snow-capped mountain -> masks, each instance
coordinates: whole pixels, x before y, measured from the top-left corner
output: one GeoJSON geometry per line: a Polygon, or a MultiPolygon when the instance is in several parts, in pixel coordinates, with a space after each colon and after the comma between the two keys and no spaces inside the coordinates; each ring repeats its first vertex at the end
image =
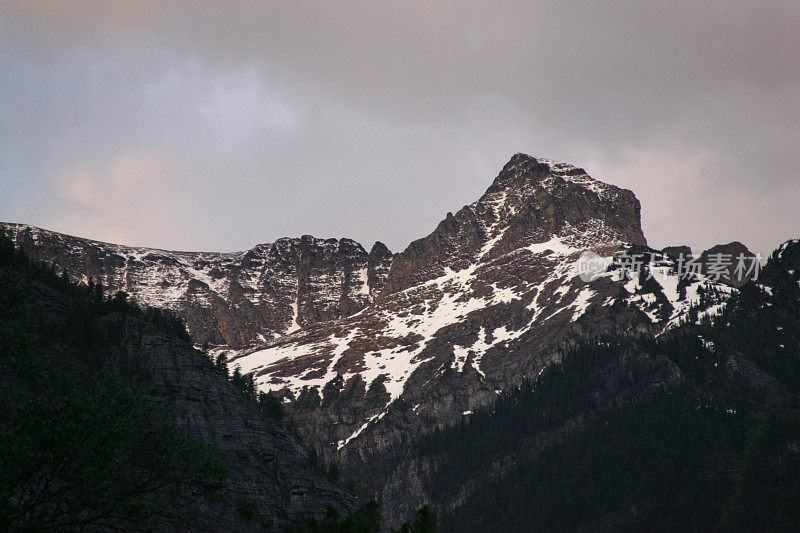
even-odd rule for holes
{"type": "Polygon", "coordinates": [[[301,431],[328,455],[337,454],[349,462],[394,449],[424,428],[452,423],[493,399],[498,391],[538,373],[561,355],[559,349],[582,337],[627,332],[657,334],[685,320],[695,321],[718,311],[733,288],[701,269],[680,277],[679,247],[659,252],[648,248],[640,223],[640,204],[632,192],[593,179],[582,168],[516,153],[479,200],[446,217],[433,232],[394,256],[379,242],[368,252],[352,240],[284,239],[235,254],[171,252],[103,244],[9,223],[1,227],[19,245],[77,278],[98,280],[111,290],[125,290],[140,303],[173,309],[184,317],[197,344],[209,342],[215,352],[225,351],[234,364],[255,375],[259,389],[279,392],[291,410],[301,431]],[[582,269],[588,253],[606,268],[587,279],[582,269]],[[624,259],[632,253],[640,255],[641,274],[628,273],[624,259]]]}
{"type": "Polygon", "coordinates": [[[556,348],[582,336],[637,330],[657,333],[683,320],[705,292],[707,307],[718,304],[732,289],[697,275],[680,287],[674,259],[650,251],[644,272],[652,271],[655,286],[644,277],[625,275],[616,267],[589,283],[582,280],[578,272],[580,255],[588,251],[607,261],[628,250],[648,251],[640,224],[640,205],[633,193],[593,179],[578,167],[519,154],[513,157],[479,200],[446,217],[431,235],[417,241],[395,257],[383,290],[372,304],[350,317],[319,323],[276,340],[260,349],[233,356],[244,372],[255,372],[260,388],[283,391],[317,441],[342,449],[361,439],[356,454],[377,452],[390,441],[385,434],[410,423],[423,427],[450,423],[490,400],[497,391],[539,372],[559,355],[556,348]],[[700,288],[713,285],[714,291],[700,288]]]}

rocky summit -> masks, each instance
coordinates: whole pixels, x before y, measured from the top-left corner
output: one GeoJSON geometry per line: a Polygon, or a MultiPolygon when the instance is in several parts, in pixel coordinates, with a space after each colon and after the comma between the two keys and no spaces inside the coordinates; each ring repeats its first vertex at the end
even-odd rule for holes
{"type": "MultiPolygon", "coordinates": [[[[687,276],[679,275],[681,246],[660,251],[649,249],[640,224],[640,205],[633,192],[593,179],[580,167],[516,153],[480,199],[443,219],[433,232],[395,255],[379,242],[369,252],[350,239],[287,238],[237,253],[175,252],[106,244],[15,224],[2,224],[2,230],[35,258],[47,261],[77,280],[96,280],[112,291],[126,291],[140,304],[171,309],[184,316],[195,343],[226,354],[243,372],[254,372],[259,389],[279,392],[304,435],[327,457],[358,465],[381,453],[390,455],[426,428],[448,426],[493,400],[500,391],[536,375],[560,357],[561,351],[581,338],[636,332],[658,334],[685,321],[698,321],[715,312],[736,289],[700,269],[687,276]],[[625,262],[630,253],[639,256],[640,271],[625,262]]],[[[723,248],[731,252],[745,248],[737,243],[723,248]]]]}

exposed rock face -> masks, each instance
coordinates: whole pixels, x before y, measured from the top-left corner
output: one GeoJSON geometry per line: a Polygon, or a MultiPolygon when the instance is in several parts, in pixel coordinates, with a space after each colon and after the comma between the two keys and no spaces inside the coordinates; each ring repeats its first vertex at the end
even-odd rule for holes
{"type": "Polygon", "coordinates": [[[748,271],[750,267],[758,264],[757,257],[745,246],[741,242],[735,241],[730,243],[717,245],[702,252],[700,261],[703,265],[704,272],[711,277],[738,288],[758,274],[758,269],[754,274],[748,271]]]}
{"type": "Polygon", "coordinates": [[[257,405],[238,391],[218,372],[199,363],[202,356],[187,344],[173,339],[134,320],[128,320],[124,326],[128,355],[132,361],[146,361],[141,365],[149,371],[142,384],[149,396],[164,406],[166,412],[177,426],[222,450],[231,475],[232,498],[243,497],[257,505],[258,510],[279,529],[301,523],[311,514],[322,515],[329,504],[347,511],[355,506],[354,499],[336,486],[314,475],[308,470],[306,452],[300,444],[258,411],[257,405]]]}
{"type": "Polygon", "coordinates": [[[348,316],[366,307],[385,282],[393,256],[383,244],[377,242],[370,255],[355,240],[320,239],[308,236],[259,245],[245,252],[227,253],[199,252],[179,252],[114,245],[69,236],[18,224],[0,224],[0,229],[34,258],[51,263],[77,280],[94,279],[111,292],[126,291],[141,305],[172,309],[184,318],[196,343],[227,346],[238,349],[254,342],[262,342],[318,322],[348,316]]]}
{"type": "Polygon", "coordinates": [[[689,246],[683,245],[679,245],[675,246],[670,246],[666,247],[662,250],[664,254],[676,260],[682,257],[686,258],[692,255],[692,250],[689,246]]]}
{"type": "Polygon", "coordinates": [[[368,283],[370,290],[370,294],[373,299],[380,293],[384,286],[393,261],[394,256],[386,246],[381,241],[376,241],[373,246],[369,254],[368,265],[368,283]]]}

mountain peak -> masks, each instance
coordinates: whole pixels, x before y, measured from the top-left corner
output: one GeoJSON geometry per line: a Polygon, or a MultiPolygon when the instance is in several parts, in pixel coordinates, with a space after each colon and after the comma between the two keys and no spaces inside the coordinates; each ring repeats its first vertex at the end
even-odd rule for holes
{"type": "Polygon", "coordinates": [[[521,177],[532,181],[538,178],[544,177],[551,168],[547,163],[540,162],[536,157],[521,153],[515,153],[503,167],[499,175],[497,176],[487,192],[491,192],[494,190],[500,190],[510,185],[521,177]]]}
{"type": "Polygon", "coordinates": [[[580,167],[519,153],[510,159],[481,198],[443,219],[433,233],[412,243],[395,258],[385,291],[394,292],[442,275],[445,269],[460,270],[471,264],[490,261],[502,255],[559,237],[567,237],[586,248],[617,246],[621,244],[647,245],[640,223],[640,203],[632,192],[594,179],[580,167]]]}
{"type": "Polygon", "coordinates": [[[567,163],[520,153],[515,153],[505,165],[486,193],[495,192],[514,186],[525,185],[532,185],[542,182],[549,184],[556,178],[586,188],[599,195],[617,188],[613,186],[592,178],[583,168],[567,163]]]}
{"type": "Polygon", "coordinates": [[[380,241],[376,241],[373,245],[369,253],[370,257],[391,257],[392,253],[385,244],[380,241]]]}
{"type": "Polygon", "coordinates": [[[518,224],[525,218],[532,218],[537,225],[557,234],[564,226],[580,229],[593,221],[601,221],[609,232],[616,234],[611,238],[633,244],[646,245],[640,222],[640,205],[633,192],[603,182],[592,177],[581,167],[540,157],[517,153],[507,163],[483,196],[473,205],[477,213],[493,212],[497,221],[488,221],[493,229],[518,224]]]}

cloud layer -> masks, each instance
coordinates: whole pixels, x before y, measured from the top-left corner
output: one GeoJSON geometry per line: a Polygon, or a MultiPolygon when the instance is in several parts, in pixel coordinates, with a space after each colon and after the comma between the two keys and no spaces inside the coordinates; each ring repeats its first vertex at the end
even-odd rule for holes
{"type": "Polygon", "coordinates": [[[206,3],[168,1],[111,3],[6,1],[0,9],[0,181],[0,218],[105,240],[178,249],[242,249],[286,235],[352,236],[367,246],[380,239],[396,250],[431,231],[444,214],[478,198],[511,154],[521,151],[578,164],[600,179],[632,189],[642,201],[644,230],[652,246],[686,243],[698,249],[737,239],[765,254],[786,238],[800,236],[800,45],[800,9],[795,2],[592,2],[482,3],[270,2],[206,3]]]}

